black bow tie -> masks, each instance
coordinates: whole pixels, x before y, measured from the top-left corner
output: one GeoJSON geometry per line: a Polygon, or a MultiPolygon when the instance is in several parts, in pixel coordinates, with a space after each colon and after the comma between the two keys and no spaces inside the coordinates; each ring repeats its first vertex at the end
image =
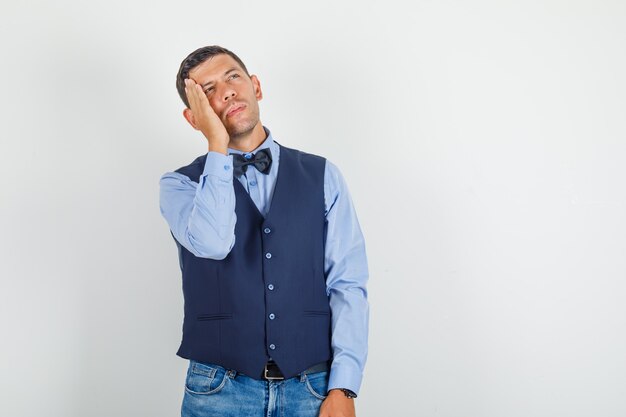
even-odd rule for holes
{"type": "Polygon", "coordinates": [[[264,174],[268,174],[269,173],[272,161],[271,153],[270,149],[261,149],[248,159],[241,154],[231,154],[233,157],[234,175],[239,176],[247,171],[248,165],[254,165],[258,171],[264,174]]]}

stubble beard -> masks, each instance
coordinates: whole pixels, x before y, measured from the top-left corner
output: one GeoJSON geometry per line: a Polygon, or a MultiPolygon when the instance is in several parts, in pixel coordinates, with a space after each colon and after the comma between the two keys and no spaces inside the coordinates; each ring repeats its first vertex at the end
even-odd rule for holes
{"type": "Polygon", "coordinates": [[[259,114],[258,110],[251,113],[251,117],[244,121],[231,125],[226,126],[227,131],[231,140],[235,139],[235,140],[252,132],[259,122],[259,114]]]}

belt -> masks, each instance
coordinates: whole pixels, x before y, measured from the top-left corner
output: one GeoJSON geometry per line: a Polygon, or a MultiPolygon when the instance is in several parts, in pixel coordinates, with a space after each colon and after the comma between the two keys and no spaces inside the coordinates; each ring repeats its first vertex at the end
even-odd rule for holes
{"type": "MultiPolygon", "coordinates": [[[[264,371],[263,378],[267,380],[283,380],[285,379],[282,373],[274,361],[270,361],[266,363],[264,371]]],[[[329,370],[329,363],[326,361],[317,364],[301,372],[300,374],[307,374],[325,371],[329,370]]]]}

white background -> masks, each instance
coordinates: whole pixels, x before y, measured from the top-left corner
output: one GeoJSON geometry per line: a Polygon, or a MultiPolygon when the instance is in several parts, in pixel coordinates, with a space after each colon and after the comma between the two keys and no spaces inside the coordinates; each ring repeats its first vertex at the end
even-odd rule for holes
{"type": "Polygon", "coordinates": [[[217,43],[237,52],[262,82],[261,118],[282,144],[327,157],[340,167],[349,185],[366,239],[369,260],[371,316],[370,353],[357,410],[359,416],[551,417],[626,416],[626,186],[626,120],[626,4],[621,1],[319,1],[304,3],[289,1],[176,2],[59,0],[2,2],[0,13],[0,146],[0,328],[0,415],[8,417],[161,417],[179,415],[186,361],[175,356],[181,333],[182,293],[175,245],[158,208],[158,181],[162,173],[181,167],[206,151],[205,140],[184,121],[174,79],[181,59],[198,47],[217,43]]]}

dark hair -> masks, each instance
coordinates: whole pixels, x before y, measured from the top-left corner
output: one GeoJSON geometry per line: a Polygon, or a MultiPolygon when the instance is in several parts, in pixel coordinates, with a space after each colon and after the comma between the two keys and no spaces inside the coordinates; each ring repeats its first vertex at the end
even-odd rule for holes
{"type": "Polygon", "coordinates": [[[222,54],[226,54],[230,56],[238,63],[249,77],[249,73],[245,65],[237,55],[225,48],[215,45],[200,48],[194,51],[185,58],[181,63],[176,79],[176,86],[179,96],[187,107],[189,107],[189,103],[185,91],[185,81],[189,76],[189,72],[195,67],[217,55],[222,54]]]}

